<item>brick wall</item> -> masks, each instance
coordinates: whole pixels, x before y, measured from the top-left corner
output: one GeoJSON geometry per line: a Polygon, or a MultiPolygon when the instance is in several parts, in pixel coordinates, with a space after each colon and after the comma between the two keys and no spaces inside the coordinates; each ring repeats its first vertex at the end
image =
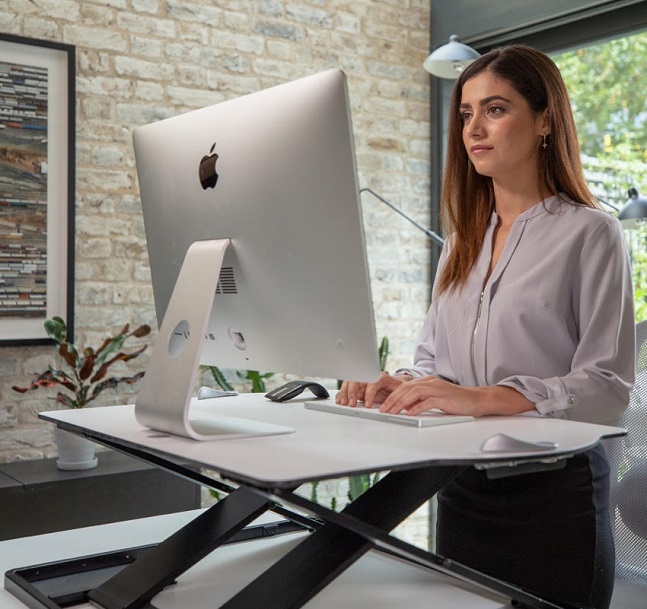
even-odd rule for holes
{"type": "MultiPolygon", "coordinates": [[[[420,67],[428,50],[429,0],[99,0],[8,0],[0,13],[0,32],[75,44],[77,56],[76,300],[76,336],[79,343],[95,344],[126,322],[155,324],[152,295],[131,142],[133,127],[332,67],[343,67],[349,78],[360,182],[387,197],[424,225],[428,225],[429,195],[428,76],[420,67]]],[[[364,208],[378,337],[388,336],[391,343],[390,369],[409,362],[417,331],[428,306],[429,244],[424,235],[379,202],[365,195],[364,208]]],[[[51,429],[35,417],[38,411],[53,407],[42,392],[20,395],[11,390],[11,384],[28,382],[33,372],[44,368],[55,357],[52,347],[1,347],[0,352],[0,462],[36,458],[54,453],[51,429]]],[[[133,401],[133,394],[106,396],[113,401],[133,401]]],[[[134,369],[146,364],[143,358],[134,361],[134,369]]]]}

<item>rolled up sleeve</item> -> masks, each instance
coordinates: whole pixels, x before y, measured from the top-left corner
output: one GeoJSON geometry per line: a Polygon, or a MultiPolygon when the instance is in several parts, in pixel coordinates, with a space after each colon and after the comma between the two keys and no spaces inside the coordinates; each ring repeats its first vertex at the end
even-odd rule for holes
{"type": "Polygon", "coordinates": [[[626,408],[634,380],[635,360],[635,328],[631,274],[625,242],[618,221],[600,223],[586,240],[580,254],[572,286],[574,314],[578,324],[579,339],[568,374],[544,379],[526,375],[513,375],[496,383],[514,388],[535,404],[536,410],[543,415],[606,424],[616,423],[626,408]]]}

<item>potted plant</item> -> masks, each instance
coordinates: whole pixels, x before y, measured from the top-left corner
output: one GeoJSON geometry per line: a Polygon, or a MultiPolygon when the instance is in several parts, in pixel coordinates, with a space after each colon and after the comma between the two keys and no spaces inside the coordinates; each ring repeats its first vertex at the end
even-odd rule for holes
{"type": "MultiPolygon", "coordinates": [[[[131,376],[108,376],[111,367],[118,362],[127,362],[138,357],[146,348],[146,344],[129,352],[122,351],[123,344],[131,337],[139,338],[150,334],[150,326],[142,325],[131,331],[128,323],[114,336],[106,338],[98,349],[87,347],[83,349],[67,339],[67,328],[64,320],[58,316],[45,321],[44,325],[47,334],[58,346],[58,352],[66,368],[57,369],[51,365],[43,372],[36,374],[29,385],[25,387],[12,386],[13,390],[22,393],[32,390],[60,386],[63,390],[57,392],[56,396],[49,398],[68,408],[84,408],[106,389],[115,388],[123,384],[133,385],[144,376],[143,370],[131,376]]],[[[55,428],[59,456],[57,464],[60,469],[87,469],[95,466],[97,461],[94,455],[95,444],[81,437],[67,433],[55,428]],[[71,456],[66,453],[70,446],[85,446],[85,454],[81,456],[71,456]]]]}

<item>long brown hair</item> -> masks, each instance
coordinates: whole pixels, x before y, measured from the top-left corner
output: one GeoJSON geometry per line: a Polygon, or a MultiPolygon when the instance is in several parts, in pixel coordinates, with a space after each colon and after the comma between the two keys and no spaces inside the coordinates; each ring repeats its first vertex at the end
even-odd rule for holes
{"type": "Polygon", "coordinates": [[[452,234],[452,248],[438,281],[437,294],[463,287],[480,253],[489,220],[494,208],[494,192],[491,178],[478,174],[469,160],[463,141],[460,109],[463,87],[466,81],[480,73],[487,70],[508,81],[528,103],[532,112],[536,114],[548,110],[549,127],[548,146],[541,151],[539,164],[540,189],[548,196],[563,193],[579,204],[594,207],[600,207],[584,180],[576,129],[565,84],[555,63],[544,53],[524,45],[511,45],[485,53],[462,72],[454,87],[449,118],[447,153],[441,202],[441,218],[445,231],[452,234]]]}

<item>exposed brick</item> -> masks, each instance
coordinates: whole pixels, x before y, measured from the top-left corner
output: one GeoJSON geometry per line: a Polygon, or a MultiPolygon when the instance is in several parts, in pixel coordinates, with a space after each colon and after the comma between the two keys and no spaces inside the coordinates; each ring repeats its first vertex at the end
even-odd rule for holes
{"type": "Polygon", "coordinates": [[[300,40],[303,36],[303,32],[301,28],[289,24],[263,21],[257,21],[254,25],[253,29],[255,33],[265,36],[272,37],[283,38],[295,41],[300,40]]]}
{"type": "Polygon", "coordinates": [[[105,28],[72,25],[68,25],[63,27],[64,42],[91,48],[97,50],[104,50],[122,52],[127,49],[128,41],[126,33],[105,28]]]}
{"type": "MultiPolygon", "coordinates": [[[[426,225],[429,205],[429,77],[420,66],[429,50],[429,0],[304,0],[208,0],[39,0],[33,3],[13,2],[0,12],[0,31],[73,44],[76,48],[77,65],[76,146],[77,159],[76,206],[77,210],[75,332],[78,341],[103,337],[127,322],[157,327],[132,145],[132,128],[337,65],[347,71],[360,186],[370,187],[426,225]]],[[[389,369],[409,363],[419,327],[429,304],[429,242],[425,236],[372,196],[361,196],[378,336],[390,337],[389,369]]],[[[11,390],[11,384],[27,381],[54,360],[55,350],[49,346],[1,348],[0,360],[0,462],[53,455],[51,427],[36,419],[35,413],[50,406],[43,396],[23,396],[11,390]]],[[[332,493],[342,502],[347,491],[342,483],[332,483],[332,493]]],[[[114,402],[134,400],[132,392],[109,396],[114,402]]],[[[146,366],[147,355],[133,362],[134,370],[146,366]]],[[[426,521],[424,510],[417,520],[426,521]]]]}

